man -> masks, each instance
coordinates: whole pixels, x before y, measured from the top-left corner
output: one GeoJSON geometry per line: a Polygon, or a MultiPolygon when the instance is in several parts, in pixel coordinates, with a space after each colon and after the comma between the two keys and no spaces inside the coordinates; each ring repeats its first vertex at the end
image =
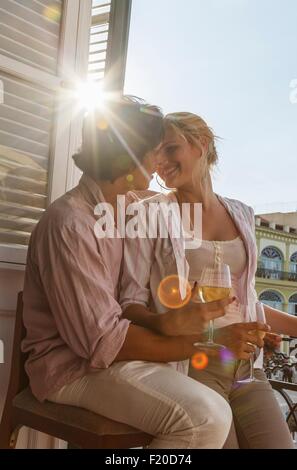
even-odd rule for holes
{"type": "MultiPolygon", "coordinates": [[[[162,139],[162,115],[158,108],[145,105],[138,100],[123,98],[117,102],[109,103],[105,110],[88,115],[84,124],[82,150],[74,158],[83,174],[78,186],[53,203],[47,210],[33,232],[29,246],[24,291],[24,320],[27,332],[22,348],[29,353],[26,369],[34,395],[41,401],[46,400],[83,407],[117,421],[123,422],[154,436],[150,447],[155,448],[222,448],[230,428],[232,418],[229,405],[215,392],[174,370],[168,363],[187,359],[195,353],[194,338],[189,336],[165,336],[136,325],[121,317],[121,309],[117,301],[120,278],[123,240],[117,237],[97,238],[94,228],[97,220],[94,210],[99,203],[109,202],[116,210],[117,196],[125,194],[132,187],[139,190],[148,188],[148,179],[154,170],[152,158],[149,153],[162,139]]],[[[180,322],[185,316],[193,322],[193,333],[199,335],[210,319],[223,315],[231,299],[207,305],[188,304],[176,313],[180,322]]]]}

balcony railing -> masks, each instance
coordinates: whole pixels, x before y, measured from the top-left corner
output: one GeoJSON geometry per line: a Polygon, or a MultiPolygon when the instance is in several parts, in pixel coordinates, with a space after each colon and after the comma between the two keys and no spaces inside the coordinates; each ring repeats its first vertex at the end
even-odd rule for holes
{"type": "Polygon", "coordinates": [[[287,337],[282,340],[288,342],[289,346],[289,355],[287,355],[278,351],[269,350],[267,345],[265,349],[264,360],[264,370],[268,378],[273,389],[281,395],[286,404],[284,412],[288,426],[293,438],[293,440],[297,431],[297,374],[297,338],[287,337]]]}
{"type": "Polygon", "coordinates": [[[297,272],[288,272],[270,269],[265,268],[261,267],[258,267],[256,275],[258,277],[267,279],[282,280],[288,281],[295,282],[297,283],[297,272]]]}

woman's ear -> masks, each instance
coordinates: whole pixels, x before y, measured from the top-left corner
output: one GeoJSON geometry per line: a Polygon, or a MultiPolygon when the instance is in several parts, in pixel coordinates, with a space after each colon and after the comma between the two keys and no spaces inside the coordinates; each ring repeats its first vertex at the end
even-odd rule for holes
{"type": "Polygon", "coordinates": [[[202,148],[202,150],[206,153],[208,153],[209,147],[209,139],[206,137],[204,136],[200,136],[202,137],[199,137],[200,144],[202,148]]]}
{"type": "Polygon", "coordinates": [[[208,155],[209,151],[209,141],[206,136],[201,136],[196,140],[194,145],[199,151],[198,160],[208,155]]]}

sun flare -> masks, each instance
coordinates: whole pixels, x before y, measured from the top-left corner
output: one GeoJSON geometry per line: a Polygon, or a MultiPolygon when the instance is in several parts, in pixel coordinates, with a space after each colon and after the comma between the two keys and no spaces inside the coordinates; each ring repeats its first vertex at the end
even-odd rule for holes
{"type": "Polygon", "coordinates": [[[79,83],[76,88],[76,97],[78,101],[79,107],[87,111],[91,111],[97,108],[101,108],[104,106],[105,98],[105,94],[102,87],[101,83],[89,82],[79,83]]]}

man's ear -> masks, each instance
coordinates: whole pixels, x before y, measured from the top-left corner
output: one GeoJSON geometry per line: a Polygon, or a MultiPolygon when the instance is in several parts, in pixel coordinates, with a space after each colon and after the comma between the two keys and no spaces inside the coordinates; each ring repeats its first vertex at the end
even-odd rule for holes
{"type": "Polygon", "coordinates": [[[145,154],[142,164],[144,165],[148,164],[150,169],[154,172],[157,170],[158,163],[158,159],[157,152],[154,150],[150,151],[145,154]]]}

